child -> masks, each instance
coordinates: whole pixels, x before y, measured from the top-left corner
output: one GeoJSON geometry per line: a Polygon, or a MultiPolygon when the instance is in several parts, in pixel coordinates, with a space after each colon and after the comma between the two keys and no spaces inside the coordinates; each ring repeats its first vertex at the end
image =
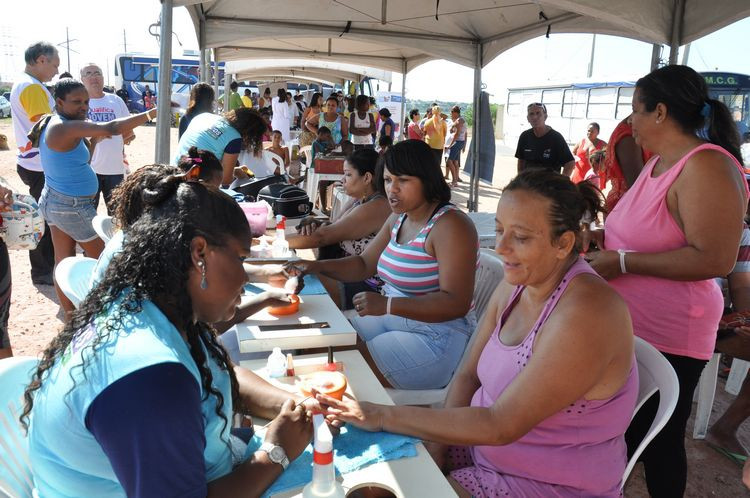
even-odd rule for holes
{"type": "Polygon", "coordinates": [[[605,179],[604,172],[604,165],[606,156],[606,152],[603,150],[598,150],[589,155],[589,162],[592,168],[585,174],[584,181],[588,181],[603,190],[604,186],[601,179],[605,179]]]}
{"type": "MultiPolygon", "coordinates": [[[[309,167],[314,168],[314,160],[316,155],[321,154],[325,154],[334,148],[334,145],[330,129],[324,126],[318,128],[317,139],[312,144],[312,163],[309,167]]],[[[333,182],[329,181],[320,181],[318,184],[318,191],[320,198],[320,202],[321,210],[328,211],[326,189],[333,182]]]]}

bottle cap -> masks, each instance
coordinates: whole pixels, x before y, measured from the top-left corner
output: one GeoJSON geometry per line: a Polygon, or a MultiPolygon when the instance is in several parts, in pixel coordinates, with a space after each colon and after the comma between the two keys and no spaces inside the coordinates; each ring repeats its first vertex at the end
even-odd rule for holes
{"type": "Polygon", "coordinates": [[[323,414],[313,414],[314,436],[314,443],[313,445],[315,452],[322,453],[329,453],[333,451],[333,437],[326,422],[323,414]]]}
{"type": "Polygon", "coordinates": [[[276,228],[279,229],[285,229],[285,217],[282,215],[277,215],[276,218],[276,228]]]}

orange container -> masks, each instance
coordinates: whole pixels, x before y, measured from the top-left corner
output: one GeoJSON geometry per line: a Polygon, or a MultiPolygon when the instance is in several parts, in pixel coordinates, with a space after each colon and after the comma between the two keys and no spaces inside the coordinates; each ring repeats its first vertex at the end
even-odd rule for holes
{"type": "Polygon", "coordinates": [[[314,162],[314,169],[317,174],[343,174],[343,168],[345,159],[343,157],[337,158],[333,158],[324,156],[322,157],[317,157],[314,162]]]}
{"type": "Polygon", "coordinates": [[[294,314],[298,312],[299,308],[300,298],[295,294],[290,295],[291,303],[286,305],[278,306],[273,306],[268,308],[269,313],[275,316],[282,316],[294,314]]]}
{"type": "Polygon", "coordinates": [[[347,387],[347,381],[346,377],[343,373],[336,371],[317,371],[302,377],[298,385],[301,393],[305,396],[311,396],[311,390],[314,388],[319,392],[340,400],[342,399],[347,387]]]}

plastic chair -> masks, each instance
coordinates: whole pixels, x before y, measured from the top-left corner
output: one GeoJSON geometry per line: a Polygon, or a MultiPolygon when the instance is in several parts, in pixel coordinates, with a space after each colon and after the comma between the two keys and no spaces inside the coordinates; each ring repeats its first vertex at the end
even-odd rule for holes
{"type": "MultiPolygon", "coordinates": [[[[485,312],[491,296],[503,278],[504,274],[501,260],[495,252],[488,249],[480,249],[479,265],[475,273],[475,284],[473,298],[475,315],[481,319],[485,312]]],[[[450,386],[450,382],[446,387],[439,389],[412,390],[385,388],[395,405],[438,405],[444,401],[450,386]]],[[[465,351],[469,350],[472,346],[477,334],[473,334],[467,344],[465,351]]]]}
{"type": "Polygon", "coordinates": [[[115,231],[115,227],[113,222],[112,217],[104,215],[96,215],[92,221],[92,225],[95,231],[100,238],[106,243],[111,239],[115,231]]]}
{"type": "MultiPolygon", "coordinates": [[[[693,434],[693,439],[704,439],[707,433],[713,406],[715,395],[720,358],[720,353],[714,353],[711,359],[705,367],[700,377],[698,385],[694,395],[693,401],[697,403],[693,434]]],[[[730,372],[725,385],[725,391],[733,395],[738,395],[750,367],[750,362],[735,358],[732,362],[730,372]]]]}
{"type": "Polygon", "coordinates": [[[312,166],[312,146],[310,145],[299,148],[299,155],[305,155],[305,163],[304,170],[301,166],[300,171],[300,176],[306,178],[305,182],[306,190],[309,184],[309,180],[306,176],[312,166]]]}
{"type": "Polygon", "coordinates": [[[68,257],[59,262],[55,269],[55,280],[63,293],[73,304],[77,308],[91,289],[90,285],[91,279],[97,260],[92,258],[82,257],[68,257]]]}
{"type": "Polygon", "coordinates": [[[277,154],[268,150],[263,150],[263,160],[270,171],[269,175],[274,174],[275,169],[278,167],[282,176],[286,172],[283,158],[277,154]]]}
{"type": "Polygon", "coordinates": [[[670,364],[662,354],[652,346],[638,337],[635,337],[635,354],[638,368],[639,380],[639,390],[637,403],[633,415],[634,416],[647,400],[659,390],[659,403],[656,415],[647,433],[629,460],[622,478],[621,485],[622,489],[639,456],[653,439],[661,430],[667,422],[675,409],[679,393],[679,386],[678,379],[674,370],[670,364]]]}
{"type": "Polygon", "coordinates": [[[30,380],[33,369],[38,365],[38,359],[31,357],[13,357],[0,360],[0,408],[0,496],[8,496],[12,498],[23,498],[32,497],[34,487],[30,461],[27,435],[21,426],[19,420],[23,405],[23,393],[30,380]]]}

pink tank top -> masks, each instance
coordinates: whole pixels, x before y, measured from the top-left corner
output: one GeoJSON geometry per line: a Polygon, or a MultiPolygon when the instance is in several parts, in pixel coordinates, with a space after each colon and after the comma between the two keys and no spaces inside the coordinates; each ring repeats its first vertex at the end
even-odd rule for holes
{"type": "MultiPolygon", "coordinates": [[[[620,496],[619,484],[626,465],[626,447],[624,436],[634,410],[638,391],[638,376],[634,358],[633,365],[624,386],[611,398],[604,400],[592,400],[580,399],[565,409],[547,418],[518,440],[510,444],[501,446],[475,446],[471,448],[473,460],[479,467],[505,474],[570,488],[570,493],[565,493],[563,488],[558,489],[563,496],[620,496]]],[[[525,339],[518,346],[506,346],[500,341],[499,332],[524,289],[517,287],[502,314],[498,324],[480,356],[477,372],[481,385],[472,398],[471,406],[490,407],[520,373],[533,354],[533,345],[537,332],[544,324],[572,279],[581,274],[597,275],[586,262],[579,259],[568,271],[558,287],[549,298],[541,314],[525,339]]]]}
{"type": "MultiPolygon", "coordinates": [[[[698,281],[679,281],[644,275],[626,274],[609,281],[611,285],[627,302],[633,323],[634,333],[648,342],[662,352],[704,360],[710,359],[714,350],[717,326],[723,311],[723,301],[721,291],[713,279],[698,281]]],[[[660,156],[655,156],[648,162],[634,184],[625,194],[605,220],[605,248],[609,250],[625,249],[631,251],[654,253],[678,249],[687,245],[685,235],[669,212],[666,197],[669,189],[681,172],[688,159],[697,152],[706,149],[719,151],[730,157],[742,172],[741,165],[724,149],[714,144],[703,144],[692,150],[668,170],[657,177],[652,177],[653,169],[660,156]]]]}

